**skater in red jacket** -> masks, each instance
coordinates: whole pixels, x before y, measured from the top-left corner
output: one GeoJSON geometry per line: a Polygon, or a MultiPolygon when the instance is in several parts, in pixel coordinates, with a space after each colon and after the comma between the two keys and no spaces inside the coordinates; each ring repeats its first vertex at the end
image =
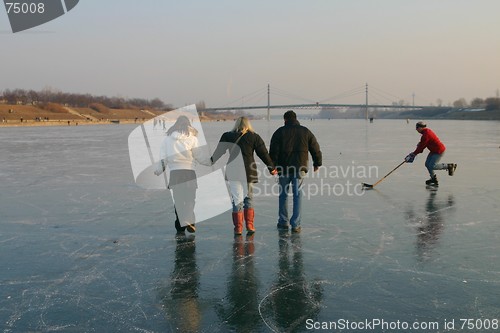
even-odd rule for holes
{"type": "Polygon", "coordinates": [[[421,121],[416,124],[416,129],[421,135],[421,139],[416,149],[405,157],[405,161],[408,163],[412,163],[417,155],[423,152],[425,148],[429,149],[429,153],[426,160],[425,165],[429,173],[431,178],[425,182],[427,185],[438,186],[438,181],[434,170],[448,170],[448,174],[452,176],[458,164],[450,163],[439,163],[446,149],[445,145],[440,140],[436,134],[430,129],[427,126],[424,122],[421,121]]]}

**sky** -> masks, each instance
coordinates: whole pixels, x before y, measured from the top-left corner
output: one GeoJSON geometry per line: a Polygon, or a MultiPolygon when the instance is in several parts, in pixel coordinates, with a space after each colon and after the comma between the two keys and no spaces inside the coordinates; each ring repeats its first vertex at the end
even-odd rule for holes
{"type": "Polygon", "coordinates": [[[370,103],[388,104],[402,100],[419,105],[436,104],[439,100],[447,104],[464,97],[469,102],[474,98],[495,97],[500,89],[500,1],[496,0],[312,0],[223,0],[182,0],[81,0],[74,9],[55,20],[24,32],[12,33],[6,12],[0,8],[0,90],[19,88],[41,90],[48,87],[66,92],[134,98],[158,98],[176,107],[203,101],[209,107],[256,105],[267,104],[267,84],[271,85],[271,104],[286,104],[319,102],[365,104],[364,86],[368,83],[370,103]]]}

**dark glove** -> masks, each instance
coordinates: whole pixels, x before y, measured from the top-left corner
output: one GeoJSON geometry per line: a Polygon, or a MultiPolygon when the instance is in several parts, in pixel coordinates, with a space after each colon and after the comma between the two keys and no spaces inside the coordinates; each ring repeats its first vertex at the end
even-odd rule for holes
{"type": "Polygon", "coordinates": [[[405,162],[409,163],[413,163],[414,160],[416,156],[413,152],[409,154],[405,157],[404,161],[405,159],[405,162]]]}

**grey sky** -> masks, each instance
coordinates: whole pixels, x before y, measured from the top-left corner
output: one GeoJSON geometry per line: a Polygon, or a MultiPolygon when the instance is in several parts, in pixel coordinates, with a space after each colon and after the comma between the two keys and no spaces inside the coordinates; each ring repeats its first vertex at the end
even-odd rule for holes
{"type": "MultiPolygon", "coordinates": [[[[0,10],[0,43],[1,47],[0,90],[11,88],[40,89],[49,86],[63,91],[113,96],[155,98],[180,106],[204,100],[208,106],[222,106],[250,93],[265,88],[267,84],[305,99],[293,99],[272,95],[272,103],[289,103],[325,100],[368,84],[379,92],[371,101],[382,104],[404,99],[410,103],[414,92],[416,104],[436,103],[437,98],[448,104],[462,97],[470,101],[473,97],[494,97],[500,86],[500,19],[500,0],[465,1],[461,0],[369,0],[337,1],[333,0],[295,1],[273,0],[233,1],[192,1],[128,0],[114,1],[82,0],[71,12],[51,22],[23,33],[11,34],[5,10],[0,10]]],[[[364,103],[364,94],[328,101],[343,103],[364,103]]],[[[265,100],[254,99],[247,103],[266,104],[265,100]]],[[[244,99],[233,105],[246,103],[244,99]]]]}

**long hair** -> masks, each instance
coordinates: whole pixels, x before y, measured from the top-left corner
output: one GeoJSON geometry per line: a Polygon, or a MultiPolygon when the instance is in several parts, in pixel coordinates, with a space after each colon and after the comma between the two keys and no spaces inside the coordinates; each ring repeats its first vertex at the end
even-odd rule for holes
{"type": "Polygon", "coordinates": [[[248,118],[246,117],[239,117],[235,122],[235,124],[232,131],[235,132],[240,132],[243,134],[247,133],[248,132],[254,132],[254,130],[248,118]]]}
{"type": "Polygon", "coordinates": [[[174,125],[169,128],[166,134],[169,136],[174,132],[176,131],[178,132],[189,136],[190,135],[197,136],[198,132],[195,128],[191,126],[191,124],[189,120],[186,116],[179,116],[177,120],[174,125]]]}

